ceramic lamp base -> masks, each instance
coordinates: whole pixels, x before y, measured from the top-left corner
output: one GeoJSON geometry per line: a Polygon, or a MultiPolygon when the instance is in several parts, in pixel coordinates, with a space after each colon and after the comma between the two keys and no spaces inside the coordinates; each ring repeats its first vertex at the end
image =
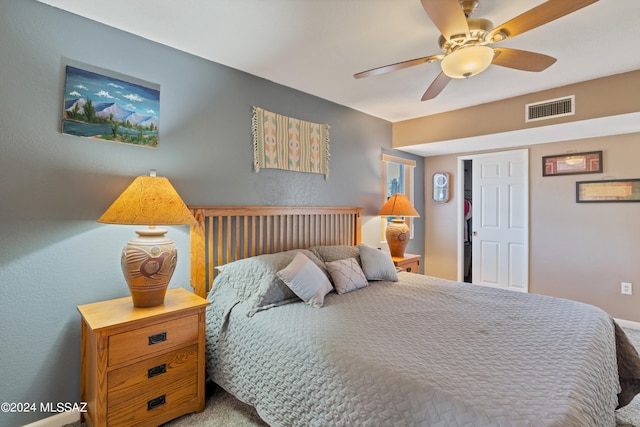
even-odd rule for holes
{"type": "Polygon", "coordinates": [[[166,230],[151,228],[147,230],[136,230],[138,236],[131,239],[123,249],[121,261],[122,270],[130,290],[134,307],[153,307],[163,304],[167,288],[176,266],[177,260],[177,250],[173,241],[165,236],[166,230]]]}
{"type": "Polygon", "coordinates": [[[391,256],[396,257],[403,257],[406,247],[408,244],[410,236],[410,230],[406,223],[402,220],[394,219],[391,223],[387,225],[385,233],[391,256]]]}

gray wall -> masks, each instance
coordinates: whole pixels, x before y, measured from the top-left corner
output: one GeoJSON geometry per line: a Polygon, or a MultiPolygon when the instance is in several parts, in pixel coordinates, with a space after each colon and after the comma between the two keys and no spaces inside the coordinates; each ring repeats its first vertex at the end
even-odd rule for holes
{"type": "MultiPolygon", "coordinates": [[[[391,150],[391,123],[157,44],[29,0],[1,0],[0,5],[0,337],[0,402],[78,402],[79,398],[80,321],[76,305],[128,295],[119,266],[120,249],[134,233],[131,227],[99,224],[95,221],[132,179],[153,169],[170,179],[187,204],[357,205],[365,209],[363,241],[378,245],[379,219],[374,216],[380,206],[380,156],[383,151],[406,157],[416,158],[391,150]],[[88,64],[161,85],[160,148],[152,149],[62,135],[60,131],[65,65],[88,64]],[[253,172],[250,121],[252,105],[331,126],[331,177],[272,170],[253,172]]],[[[188,228],[175,226],[168,233],[176,242],[181,256],[171,286],[188,287],[188,228]]],[[[54,414],[35,413],[19,414],[0,413],[0,426],[19,426],[54,414]]],[[[423,254],[424,230],[422,217],[407,252],[423,254]]],[[[418,161],[416,176],[416,207],[424,206],[422,161],[418,161]]]]}

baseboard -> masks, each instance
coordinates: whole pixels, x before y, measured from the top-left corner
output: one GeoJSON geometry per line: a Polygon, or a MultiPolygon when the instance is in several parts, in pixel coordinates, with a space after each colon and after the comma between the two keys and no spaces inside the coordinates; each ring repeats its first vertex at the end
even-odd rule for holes
{"type": "Polygon", "coordinates": [[[615,320],[620,326],[632,329],[639,330],[640,330],[640,323],[638,322],[631,321],[620,319],[615,319],[615,320]]]}
{"type": "Polygon", "coordinates": [[[24,427],[58,427],[62,426],[76,422],[80,420],[80,412],[63,412],[37,421],[23,426],[24,427]]]}

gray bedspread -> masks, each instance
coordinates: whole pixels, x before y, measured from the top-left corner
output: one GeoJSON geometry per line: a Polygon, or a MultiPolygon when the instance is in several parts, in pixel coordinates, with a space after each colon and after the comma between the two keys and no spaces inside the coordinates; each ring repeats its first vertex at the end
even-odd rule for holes
{"type": "Polygon", "coordinates": [[[264,421],[275,426],[614,426],[620,388],[616,361],[614,325],[610,317],[598,308],[573,301],[488,288],[406,273],[399,273],[400,282],[371,282],[368,287],[342,295],[330,293],[320,309],[298,302],[269,309],[248,317],[232,288],[219,275],[209,297],[212,303],[207,312],[207,369],[212,379],[237,398],[255,407],[264,421]]]}

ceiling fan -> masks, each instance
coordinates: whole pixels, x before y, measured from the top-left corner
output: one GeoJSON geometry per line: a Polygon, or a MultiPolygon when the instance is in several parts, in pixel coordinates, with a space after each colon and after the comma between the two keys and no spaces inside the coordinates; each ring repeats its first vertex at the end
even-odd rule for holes
{"type": "Polygon", "coordinates": [[[423,8],[441,33],[438,44],[444,53],[391,64],[354,74],[355,79],[386,73],[429,62],[441,61],[442,71],[431,84],[422,97],[422,101],[432,99],[439,95],[452,78],[467,78],[482,72],[492,64],[525,71],[541,72],[556,62],[556,58],[542,54],[510,48],[494,48],[490,45],[518,35],[569,14],[594,3],[599,0],[549,0],[496,27],[486,18],[469,18],[478,5],[478,0],[421,0],[423,8]]]}

